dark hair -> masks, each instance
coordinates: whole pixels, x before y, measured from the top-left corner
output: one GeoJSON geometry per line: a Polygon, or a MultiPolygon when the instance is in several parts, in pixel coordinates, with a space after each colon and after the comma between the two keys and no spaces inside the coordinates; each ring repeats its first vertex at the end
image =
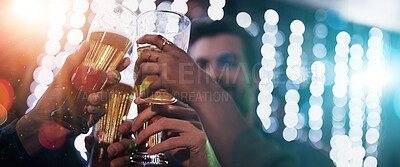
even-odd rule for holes
{"type": "Polygon", "coordinates": [[[222,34],[229,34],[237,36],[241,39],[244,50],[245,57],[248,64],[249,71],[251,72],[256,64],[260,62],[260,56],[258,46],[256,42],[254,37],[250,36],[244,29],[238,26],[235,22],[227,20],[213,21],[199,21],[193,20],[190,41],[191,46],[194,42],[203,37],[210,37],[222,34]]]}

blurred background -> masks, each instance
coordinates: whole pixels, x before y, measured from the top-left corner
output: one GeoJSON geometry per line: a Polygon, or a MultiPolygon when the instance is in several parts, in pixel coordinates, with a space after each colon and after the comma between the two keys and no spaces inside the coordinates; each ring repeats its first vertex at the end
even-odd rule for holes
{"type": "MultiPolygon", "coordinates": [[[[234,20],[258,41],[259,52],[262,56],[256,72],[260,77],[257,114],[262,122],[265,133],[277,136],[287,142],[302,142],[326,153],[337,166],[400,166],[400,92],[398,72],[400,67],[400,0],[254,0],[250,1],[238,0],[116,0],[139,14],[145,11],[157,9],[171,10],[186,14],[191,19],[209,19],[213,20],[230,19],[234,20]]],[[[111,0],[1,0],[0,6],[0,124],[4,124],[30,111],[62,66],[67,56],[78,48],[81,41],[85,40],[90,23],[102,2],[111,0]],[[12,102],[19,104],[11,107],[12,102]]],[[[84,145],[84,134],[75,138],[75,147],[86,161],[87,155],[84,145]]],[[[134,118],[136,114],[136,107],[132,107],[128,118],[134,118]]],[[[125,76],[127,81],[134,79],[125,76]]]]}

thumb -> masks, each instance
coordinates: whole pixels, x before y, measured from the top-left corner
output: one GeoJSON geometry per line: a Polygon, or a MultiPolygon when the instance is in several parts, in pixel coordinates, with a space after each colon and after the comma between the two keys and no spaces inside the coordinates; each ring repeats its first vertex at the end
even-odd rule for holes
{"type": "Polygon", "coordinates": [[[82,42],[78,50],[76,51],[67,58],[63,66],[60,71],[62,73],[67,75],[65,76],[71,76],[72,74],[79,65],[81,64],[90,48],[88,42],[84,41],[85,42],[82,42]]]}

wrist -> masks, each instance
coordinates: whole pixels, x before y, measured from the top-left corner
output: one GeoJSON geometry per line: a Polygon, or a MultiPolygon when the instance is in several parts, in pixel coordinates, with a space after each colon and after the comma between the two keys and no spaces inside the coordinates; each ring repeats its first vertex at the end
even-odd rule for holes
{"type": "Polygon", "coordinates": [[[19,119],[16,125],[16,132],[20,141],[22,144],[26,152],[31,156],[36,153],[43,148],[39,141],[39,135],[38,137],[40,127],[43,125],[43,122],[35,119],[33,118],[29,115],[26,115],[19,119]]]}

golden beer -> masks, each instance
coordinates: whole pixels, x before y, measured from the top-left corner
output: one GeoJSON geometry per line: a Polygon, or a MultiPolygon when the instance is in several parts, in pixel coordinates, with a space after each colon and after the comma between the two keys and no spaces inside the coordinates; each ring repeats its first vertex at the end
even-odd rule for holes
{"type": "Polygon", "coordinates": [[[121,61],[131,45],[131,41],[127,38],[119,34],[106,31],[95,31],[90,33],[89,42],[90,48],[81,66],[77,70],[74,75],[72,81],[73,85],[80,91],[88,93],[97,91],[102,89],[105,83],[104,80],[102,81],[101,71],[108,72],[116,69],[118,65],[121,61]]]}
{"type": "Polygon", "coordinates": [[[125,54],[131,46],[132,42],[128,38],[123,36],[116,33],[104,31],[95,31],[91,33],[89,39],[90,49],[83,63],[83,65],[90,67],[97,70],[102,70],[107,72],[116,69],[118,65],[123,58],[125,54]]]}
{"type": "MultiPolygon", "coordinates": [[[[147,140],[142,143],[138,143],[134,151],[134,155],[131,157],[132,162],[133,162],[138,165],[151,164],[157,164],[161,165],[163,164],[167,164],[168,162],[166,155],[164,153],[160,153],[155,155],[148,155],[147,152],[148,149],[153,146],[160,143],[165,140],[165,132],[162,131],[150,136],[147,140]]],[[[163,117],[158,115],[147,121],[143,124],[143,125],[136,133],[137,136],[141,131],[149,126],[154,122],[163,117]]],[[[138,104],[137,107],[138,114],[139,114],[152,105],[151,103],[147,103],[145,104],[138,104]]],[[[146,81],[148,82],[143,81],[141,85],[135,85],[135,94],[138,95],[140,94],[141,86],[145,84],[146,88],[152,82],[146,81]]],[[[151,78],[155,76],[158,77],[157,75],[150,75],[145,78],[147,78],[154,79],[151,81],[153,81],[158,78],[151,78]]]]}
{"type": "Polygon", "coordinates": [[[95,128],[95,140],[96,142],[92,150],[91,159],[89,162],[89,166],[109,166],[111,159],[109,159],[107,153],[107,149],[110,144],[119,140],[120,139],[120,135],[118,131],[118,128],[126,118],[131,104],[133,99],[133,89],[131,86],[124,84],[120,83],[107,90],[110,94],[110,101],[105,104],[106,114],[96,123],[95,128]]]}
{"type": "MultiPolygon", "coordinates": [[[[164,89],[161,89],[157,91],[152,95],[144,99],[147,103],[156,104],[171,104],[176,102],[176,100],[168,91],[164,89]]],[[[138,89],[137,95],[138,95],[146,89],[147,89],[149,85],[153,82],[158,79],[159,76],[157,75],[149,75],[145,77],[142,82],[141,85],[138,86],[137,91],[138,89]]],[[[144,47],[138,48],[138,55],[140,55],[141,51],[145,49],[152,49],[159,50],[158,48],[154,48],[150,46],[148,46],[144,47]]]]}
{"type": "MultiPolygon", "coordinates": [[[[113,32],[102,30],[104,31],[94,31],[90,33],[89,40],[90,48],[83,62],[76,70],[71,79],[71,83],[76,87],[76,94],[72,94],[72,101],[82,102],[87,98],[87,94],[101,90],[104,86],[107,80],[102,75],[102,73],[115,70],[132,44],[130,39],[122,35],[113,32]]],[[[52,113],[53,118],[62,125],[76,133],[86,133],[89,131],[88,114],[80,109],[62,110],[52,113]]]]}

